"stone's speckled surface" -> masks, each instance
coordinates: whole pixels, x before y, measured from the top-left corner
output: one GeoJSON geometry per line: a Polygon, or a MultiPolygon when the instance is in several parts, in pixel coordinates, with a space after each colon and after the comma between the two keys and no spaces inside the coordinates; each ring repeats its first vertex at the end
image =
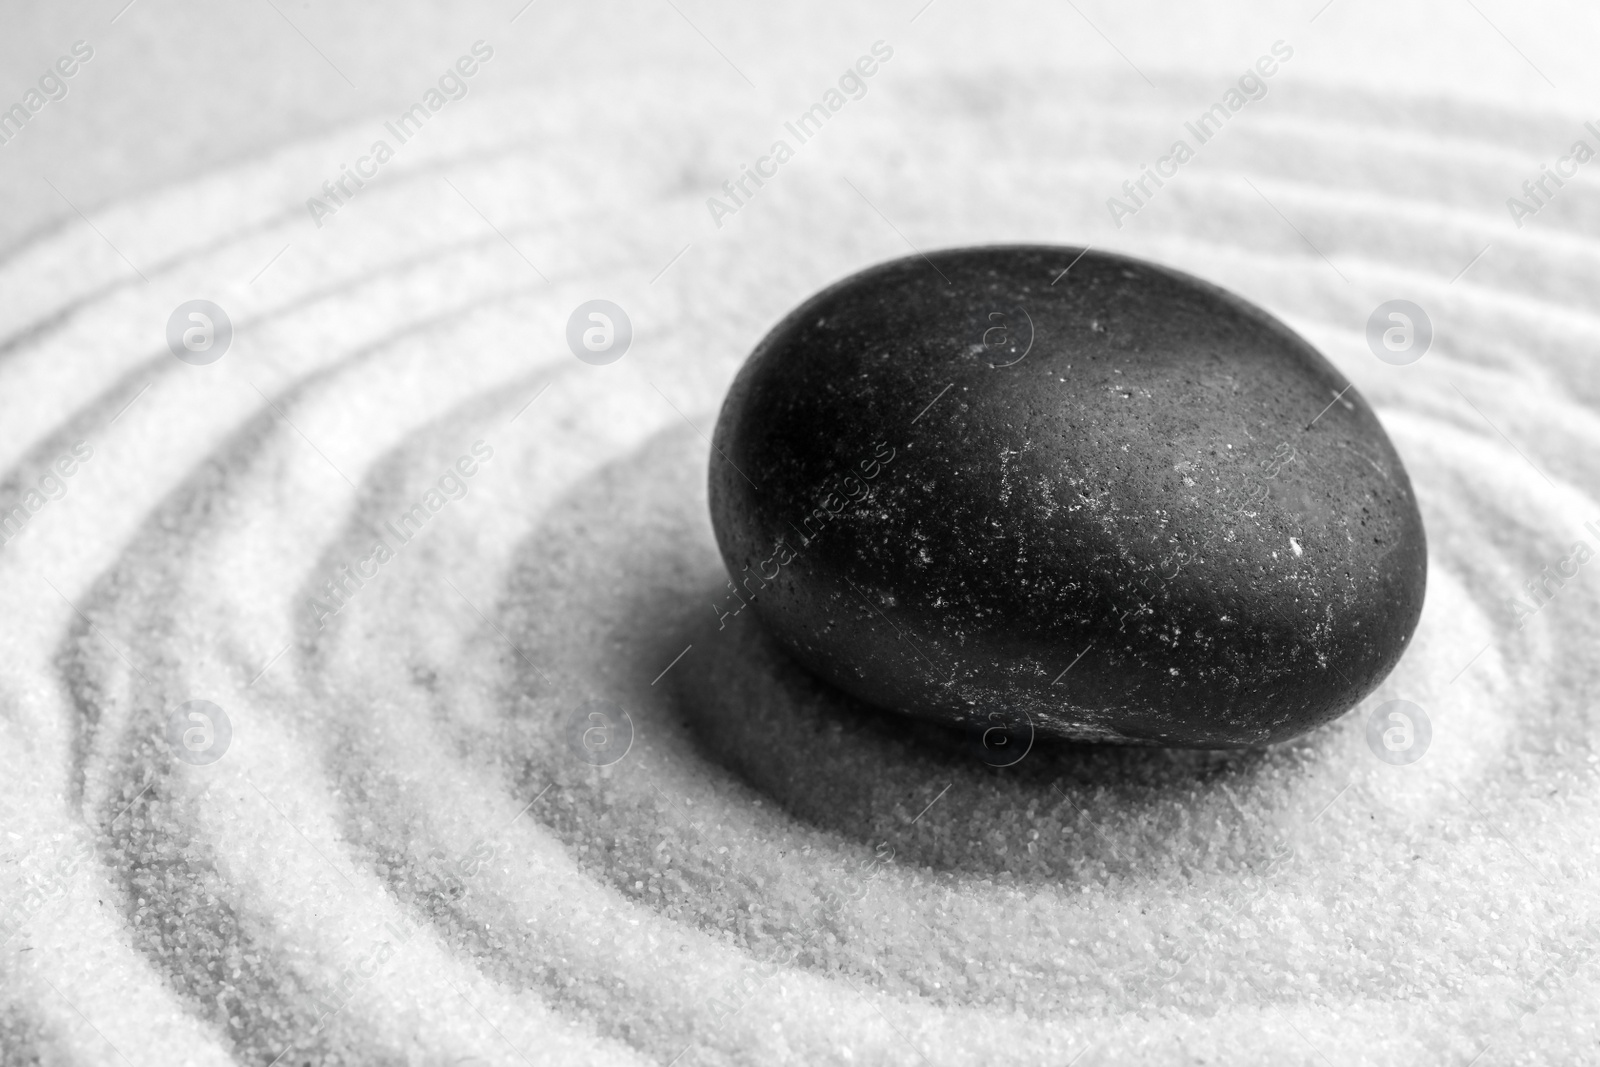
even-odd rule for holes
{"type": "Polygon", "coordinates": [[[1371,408],[1322,356],[1274,317],[1213,285],[1146,262],[1070,248],[1021,246],[953,250],[886,263],[839,282],[793,311],[758,346],[736,378],[718,419],[710,475],[711,512],[719,545],[737,589],[802,664],[856,697],[889,709],[969,726],[1024,711],[1041,736],[1201,747],[1247,746],[1283,740],[1340,715],[1373,689],[1398,661],[1422,611],[1426,539],[1407,475],[1371,408]]]}

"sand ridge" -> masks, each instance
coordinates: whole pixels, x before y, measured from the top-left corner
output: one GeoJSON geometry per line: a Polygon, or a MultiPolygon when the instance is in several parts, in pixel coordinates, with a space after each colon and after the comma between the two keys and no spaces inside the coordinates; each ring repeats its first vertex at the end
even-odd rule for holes
{"type": "Polygon", "coordinates": [[[114,224],[167,232],[149,290],[73,230],[45,234],[0,269],[23,299],[5,309],[3,488],[24,486],[77,439],[93,444],[95,460],[0,553],[4,798],[16,836],[0,896],[9,907],[0,1022],[8,1056],[97,1060],[109,1044],[135,1062],[446,1062],[913,1063],[1282,1062],[1285,1055],[1393,1063],[1448,1053],[1489,1063],[1558,1057],[1592,1045],[1592,834],[1600,796],[1589,739],[1596,595],[1583,574],[1520,632],[1503,602],[1599,512],[1588,296],[1600,248],[1580,231],[1508,230],[1493,195],[1517,167],[1481,113],[1410,127],[1398,172],[1435,180],[1425,208],[1387,194],[1392,175],[1347,149],[1404,121],[1361,95],[1275,85],[1276,126],[1254,114],[1119,233],[1117,246],[1231,286],[1301,329],[1372,400],[1410,470],[1430,533],[1429,603],[1411,653],[1366,707],[1302,739],[1257,755],[1041,750],[1005,774],[978,765],[947,738],[844,707],[775,658],[747,613],[724,620],[725,582],[704,512],[705,439],[727,380],[766,328],[812,290],[905,248],[846,176],[922,246],[1020,239],[1082,244],[1126,171],[1115,148],[1168,119],[1121,105],[1117,85],[997,71],[990,96],[939,80],[886,81],[720,232],[705,221],[703,186],[661,176],[716,171],[706,117],[752,107],[724,99],[649,101],[580,124],[523,96],[481,97],[251,287],[248,277],[310,223],[291,203],[296,166],[352,131],[108,208],[114,224]],[[496,458],[323,628],[304,609],[333,569],[370,549],[373,527],[413,504],[478,439],[496,458]],[[201,289],[231,312],[235,348],[212,367],[182,365],[161,348],[166,312],[201,289]],[[1370,308],[1399,294],[1424,303],[1440,328],[1433,352],[1411,369],[1378,363],[1362,336],[1370,308]],[[601,295],[629,309],[636,347],[611,367],[581,365],[560,341],[570,308],[601,295]],[[603,769],[576,762],[560,729],[572,707],[599,696],[628,709],[637,733],[627,758],[603,769]],[[1389,768],[1365,749],[1364,712],[1397,695],[1429,710],[1435,746],[1419,765],[1389,768]],[[233,747],[208,768],[173,761],[164,739],[169,710],[201,697],[227,710],[233,747]],[[598,123],[639,140],[635,169],[588,174],[569,168],[598,123]],[[1335,271],[1237,179],[1244,161],[1259,189],[1313,237],[1335,271]],[[514,249],[450,193],[445,177],[487,208],[514,249]],[[973,177],[976,145],[1010,178],[973,177]],[[1454,283],[1453,274],[1491,237],[1496,252],[1454,283]],[[692,238],[682,263],[651,279],[692,238]]]}

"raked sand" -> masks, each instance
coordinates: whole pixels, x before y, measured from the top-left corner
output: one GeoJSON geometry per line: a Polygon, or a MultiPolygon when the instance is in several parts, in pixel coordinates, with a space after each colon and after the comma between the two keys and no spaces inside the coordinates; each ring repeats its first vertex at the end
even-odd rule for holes
{"type": "MultiPolygon", "coordinates": [[[[1457,1063],[1569,1062],[1595,1051],[1600,794],[1592,717],[1600,562],[1589,564],[1519,630],[1504,601],[1600,520],[1596,289],[1600,199],[1588,184],[1563,190],[1562,223],[1512,227],[1500,205],[1548,146],[1580,132],[1566,121],[1286,83],[1241,117],[1118,231],[1103,202],[1178,126],[1121,76],[892,74],[892,66],[734,216],[713,226],[704,197],[781,126],[733,94],[654,93],[651,69],[615,75],[614,107],[578,116],[531,95],[486,95],[408,144],[320,231],[303,208],[308,160],[353,157],[386,116],[104,207],[101,226],[138,240],[148,285],[84,225],[43,232],[0,265],[0,499],[8,508],[79,440],[93,452],[0,555],[0,795],[6,807],[0,1041],[6,1063],[802,1064],[1457,1063]],[[1309,337],[1376,407],[1411,473],[1431,539],[1428,605],[1409,654],[1369,702],[1326,728],[1266,752],[1226,755],[1042,747],[1004,774],[894,719],[852,717],[771,653],[748,611],[716,626],[725,587],[705,512],[706,435],[731,375],[767,326],[820,285],[909,248],[999,241],[1092,242],[1189,270],[1257,300],[1309,337]],[[324,627],[307,603],[478,444],[492,454],[324,627]],[[1438,332],[1431,352],[1408,368],[1379,363],[1363,338],[1370,310],[1398,296],[1425,306],[1438,332]],[[169,310],[194,296],[218,301],[237,330],[227,356],[200,368],[168,355],[162,333],[169,310]],[[636,339],[615,365],[580,364],[561,341],[568,313],[595,296],[627,308],[636,339]],[[1434,740],[1420,763],[1392,768],[1367,751],[1365,714],[1395,696],[1426,708],[1434,740]],[[627,708],[636,733],[626,759],[599,770],[572,758],[568,714],[593,697],[627,708]],[[193,698],[216,702],[233,727],[228,751],[209,767],[174,761],[164,737],[170,710],[193,698]],[[594,163],[595,142],[630,144],[625,166],[594,163]]],[[[1225,86],[1169,79],[1191,101],[1225,86]]]]}

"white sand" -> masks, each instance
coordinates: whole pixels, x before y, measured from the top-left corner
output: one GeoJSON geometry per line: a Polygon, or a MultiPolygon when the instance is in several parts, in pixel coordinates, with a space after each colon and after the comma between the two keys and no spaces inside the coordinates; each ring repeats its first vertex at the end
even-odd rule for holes
{"type": "MultiPolygon", "coordinates": [[[[0,554],[0,793],[7,807],[0,1031],[7,1062],[278,1063],[1114,1063],[1468,1063],[1562,1062],[1595,1049],[1597,761],[1591,749],[1597,563],[1518,632],[1501,603],[1599,518],[1593,348],[1600,201],[1588,183],[1563,190],[1560,220],[1511,229],[1501,200],[1577,129],[1568,120],[1390,101],[1284,80],[1120,232],[1105,223],[1103,199],[1176,129],[1171,110],[1143,106],[1133,74],[940,76],[909,63],[884,75],[722,230],[708,221],[703,196],[779,132],[766,107],[703,89],[663,95],[652,71],[609,72],[603,112],[549,109],[539,94],[484,96],[407,147],[330,227],[317,232],[299,207],[309,175],[375,137],[379,119],[102,209],[101,224],[142,248],[148,286],[85,227],[47,232],[0,266],[0,501],[10,506],[73,441],[95,454],[0,554]],[[727,380],[764,329],[816,287],[907,247],[846,178],[919,247],[1007,240],[1091,242],[1167,262],[1239,290],[1302,329],[1375,404],[1412,474],[1430,534],[1429,602],[1412,650],[1362,709],[1292,744],[1249,756],[1041,753],[1002,777],[908,730],[844,719],[773,664],[744,614],[719,633],[710,605],[724,590],[704,511],[705,441],[727,380]],[[481,438],[495,455],[325,630],[313,625],[306,599],[481,438]],[[209,368],[177,363],[160,338],[170,308],[197,295],[221,302],[238,328],[232,352],[209,368]],[[609,368],[578,364],[560,341],[568,311],[593,296],[623,304],[637,330],[632,352],[609,368]],[[638,733],[627,759],[603,771],[573,760],[562,728],[570,709],[595,696],[626,706],[638,733]],[[1379,364],[1362,339],[1370,309],[1396,296],[1423,303],[1439,331],[1433,351],[1412,368],[1379,364]],[[1364,746],[1365,712],[1393,696],[1417,701],[1433,720],[1433,748],[1410,768],[1381,765],[1364,746]],[[162,737],[169,709],[199,697],[223,706],[235,730],[227,755],[208,768],[173,762],[162,737]],[[1243,181],[1244,174],[1338,267],[1332,268],[1243,181]],[[444,180],[448,178],[516,244],[512,250],[444,180]]],[[[1217,82],[1171,81],[1180,100],[1217,96],[1217,82]]]]}

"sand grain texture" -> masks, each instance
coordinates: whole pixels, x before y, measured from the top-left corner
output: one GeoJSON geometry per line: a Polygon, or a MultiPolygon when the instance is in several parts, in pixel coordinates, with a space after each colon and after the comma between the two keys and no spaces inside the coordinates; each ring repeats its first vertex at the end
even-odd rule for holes
{"type": "MultiPolygon", "coordinates": [[[[703,199],[753,144],[716,131],[764,126],[767,108],[723,93],[652,94],[649,69],[612,76],[613,108],[579,117],[512,90],[485,96],[413,145],[323,231],[307,222],[302,174],[368,138],[376,120],[101,207],[96,221],[140,247],[148,286],[82,225],[43,231],[0,264],[0,502],[18,499],[77,440],[95,453],[0,555],[0,796],[7,810],[0,1032],[7,1063],[1038,1063],[1403,1063],[1568,1061],[1595,1050],[1596,922],[1595,582],[1590,565],[1519,631],[1503,602],[1597,521],[1599,195],[1577,183],[1563,192],[1564,224],[1511,229],[1499,203],[1569,122],[1286,83],[1120,231],[1102,213],[1139,149],[1172,136],[1171,113],[1135,104],[1137,79],[994,69],[981,78],[911,69],[882,79],[723,229],[709,224],[703,199]],[[747,614],[714,625],[726,589],[705,513],[706,433],[732,373],[769,325],[822,284],[907,250],[878,209],[917,246],[1103,240],[1236,289],[1302,331],[1372,401],[1412,475],[1430,537],[1429,601],[1409,654],[1361,710],[1262,754],[1047,751],[1002,776],[908,728],[845,717],[766,651],[747,614]],[[321,629],[306,602],[479,441],[494,458],[321,629]],[[1401,369],[1375,361],[1362,336],[1371,308],[1399,295],[1428,307],[1439,336],[1422,363],[1401,369]],[[161,342],[169,309],[197,295],[221,302],[237,327],[232,351],[209,368],[179,364],[161,342]],[[572,759],[562,727],[571,708],[598,696],[629,709],[637,738],[623,762],[597,770],[572,759]],[[560,343],[570,309],[600,295],[630,310],[635,346],[611,367],[581,365],[560,343]],[[1422,763],[1390,768],[1366,751],[1365,712],[1396,696],[1428,709],[1434,744],[1422,763]],[[173,761],[163,739],[169,710],[199,697],[223,706],[235,730],[228,754],[208,768],[173,761]],[[583,166],[595,141],[631,144],[628,167],[583,166]]],[[[1189,100],[1218,88],[1169,77],[1189,100]]]]}

